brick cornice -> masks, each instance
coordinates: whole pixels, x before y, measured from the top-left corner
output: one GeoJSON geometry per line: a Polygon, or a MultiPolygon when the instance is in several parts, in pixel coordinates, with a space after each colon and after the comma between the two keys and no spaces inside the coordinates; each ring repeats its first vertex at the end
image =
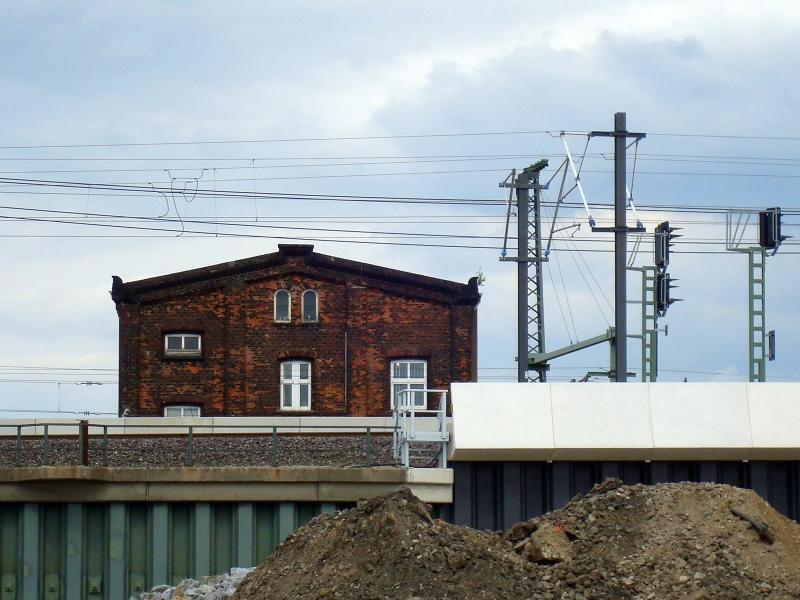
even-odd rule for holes
{"type": "Polygon", "coordinates": [[[200,291],[208,291],[235,284],[298,273],[334,281],[346,282],[409,296],[450,304],[478,305],[480,298],[476,277],[466,284],[435,278],[313,252],[313,245],[280,245],[278,252],[146,279],[124,283],[121,278],[114,276],[111,294],[116,304],[139,304],[153,302],[200,291]]]}

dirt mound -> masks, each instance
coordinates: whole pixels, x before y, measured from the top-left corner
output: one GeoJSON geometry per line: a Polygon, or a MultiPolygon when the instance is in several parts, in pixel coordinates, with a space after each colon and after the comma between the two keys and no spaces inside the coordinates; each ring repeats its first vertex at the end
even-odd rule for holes
{"type": "Polygon", "coordinates": [[[534,598],[562,598],[593,598],[678,600],[771,598],[776,599],[800,598],[800,525],[780,515],[753,491],[723,485],[691,483],[625,486],[618,480],[607,480],[585,497],[576,497],[563,509],[514,527],[505,536],[524,555],[534,549],[536,533],[549,525],[571,538],[570,559],[543,570],[540,566],[532,572],[534,598]],[[764,528],[761,533],[747,518],[764,528]]]}
{"type": "Polygon", "coordinates": [[[431,520],[430,507],[405,490],[359,503],[356,508],[333,515],[321,515],[284,541],[261,566],[248,576],[232,598],[238,600],[346,599],[351,600],[468,598],[610,600],[790,599],[800,597],[800,525],[780,515],[752,491],[721,485],[691,483],[625,486],[619,480],[608,480],[583,497],[576,497],[563,509],[517,525],[503,534],[478,531],[431,520]]]}
{"type": "Polygon", "coordinates": [[[522,598],[526,592],[525,577],[525,560],[512,551],[510,544],[501,536],[431,520],[429,507],[405,488],[395,493],[361,502],[356,508],[333,515],[323,514],[287,538],[267,560],[245,579],[232,598],[240,600],[344,598],[349,600],[418,597],[431,598],[522,598]]]}

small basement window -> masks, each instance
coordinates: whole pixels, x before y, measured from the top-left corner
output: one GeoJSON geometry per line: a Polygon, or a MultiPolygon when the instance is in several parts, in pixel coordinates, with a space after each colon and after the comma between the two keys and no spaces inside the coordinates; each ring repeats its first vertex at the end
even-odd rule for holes
{"type": "Polygon", "coordinates": [[[178,357],[198,357],[202,356],[202,335],[194,333],[172,333],[164,335],[164,348],[165,356],[178,357]]]}
{"type": "Polygon", "coordinates": [[[302,322],[317,322],[318,318],[318,309],[317,311],[318,300],[317,293],[312,290],[305,290],[302,295],[302,322]]]}
{"type": "Polygon", "coordinates": [[[164,417],[201,417],[201,411],[199,406],[179,405],[164,406],[164,417]]]}

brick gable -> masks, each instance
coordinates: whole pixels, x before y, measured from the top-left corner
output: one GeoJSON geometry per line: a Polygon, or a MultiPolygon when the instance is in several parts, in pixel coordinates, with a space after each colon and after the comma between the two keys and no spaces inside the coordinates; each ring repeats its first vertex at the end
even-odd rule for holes
{"type": "Polygon", "coordinates": [[[390,414],[390,360],[401,358],[420,358],[428,362],[428,387],[443,389],[452,381],[474,381],[476,369],[476,310],[480,298],[474,278],[466,285],[313,253],[312,247],[291,245],[265,256],[128,283],[115,277],[112,291],[120,321],[120,412],[128,409],[139,415],[162,415],[165,404],[201,405],[203,415],[263,415],[288,414],[280,408],[280,363],[292,359],[311,362],[311,412],[301,414],[371,416],[390,414]],[[202,337],[202,356],[195,358],[171,358],[164,353],[164,334],[171,332],[199,333],[202,337]],[[291,295],[291,321],[285,324],[274,320],[274,293],[286,289],[291,295]],[[304,290],[315,290],[318,300],[318,321],[308,323],[301,321],[301,296],[304,290]]]}

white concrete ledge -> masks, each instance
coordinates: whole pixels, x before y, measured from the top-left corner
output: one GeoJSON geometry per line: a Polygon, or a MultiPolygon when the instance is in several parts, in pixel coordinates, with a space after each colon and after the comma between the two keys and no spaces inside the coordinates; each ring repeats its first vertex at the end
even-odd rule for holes
{"type": "Polygon", "coordinates": [[[497,460],[800,460],[800,383],[599,383],[595,384],[453,383],[452,388],[453,413],[449,459],[457,461],[497,460]]]}

